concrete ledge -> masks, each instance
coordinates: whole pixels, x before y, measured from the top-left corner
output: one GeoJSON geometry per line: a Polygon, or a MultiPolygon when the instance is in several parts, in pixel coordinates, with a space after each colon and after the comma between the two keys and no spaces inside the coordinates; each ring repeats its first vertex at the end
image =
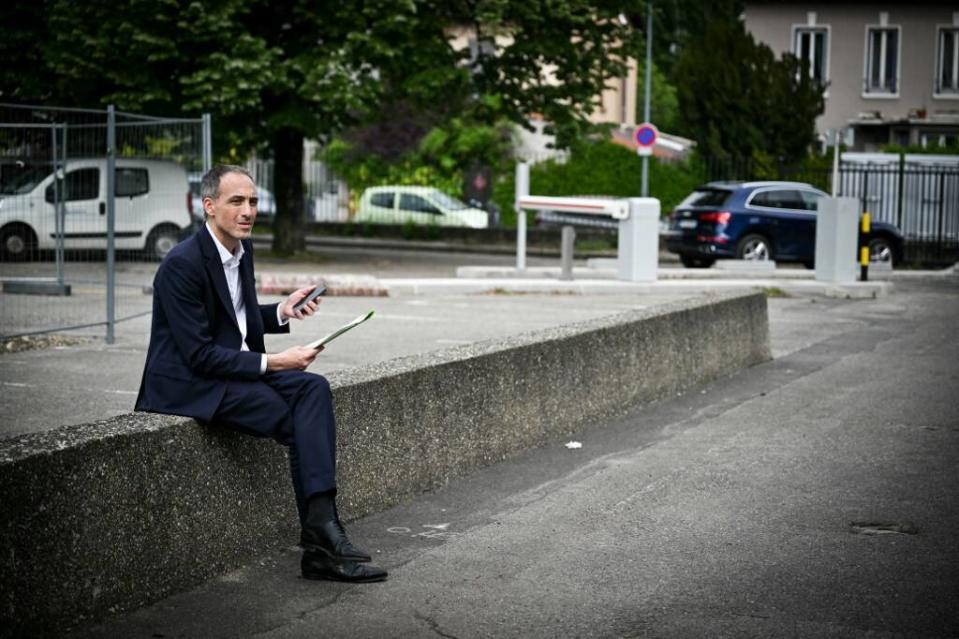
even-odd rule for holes
{"type": "MultiPolygon", "coordinates": [[[[0,441],[0,499],[5,506],[0,528],[1,635],[54,634],[64,626],[142,605],[201,582],[296,541],[296,519],[284,451],[270,441],[256,440],[176,417],[132,413],[118,418],[0,441]]],[[[765,296],[739,293],[689,301],[388,362],[331,376],[339,425],[339,481],[343,516],[353,518],[383,509],[529,447],[555,440],[636,406],[770,358],[765,296]]]]}
{"type": "Polygon", "coordinates": [[[578,279],[563,281],[545,276],[524,279],[508,277],[500,279],[486,278],[435,278],[385,279],[381,280],[392,296],[417,295],[484,294],[638,294],[696,294],[704,292],[766,290],[775,289],[792,296],[820,296],[847,299],[870,299],[884,296],[892,290],[894,283],[885,281],[856,282],[845,284],[838,284],[813,280],[765,279],[740,277],[724,279],[717,278],[705,279],[661,279],[646,284],[612,279],[578,279]]]}

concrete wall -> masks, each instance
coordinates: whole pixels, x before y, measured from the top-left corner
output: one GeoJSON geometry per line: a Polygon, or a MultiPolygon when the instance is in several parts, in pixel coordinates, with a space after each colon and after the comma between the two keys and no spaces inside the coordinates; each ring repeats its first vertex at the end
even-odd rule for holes
{"type": "MultiPolygon", "coordinates": [[[[285,456],[280,446],[176,417],[132,413],[108,420],[0,441],[0,549],[0,585],[0,635],[50,633],[61,626],[143,605],[233,569],[257,556],[296,544],[298,534],[285,456]]],[[[339,425],[339,484],[343,517],[354,518],[383,509],[529,447],[556,440],[636,406],[770,358],[765,297],[758,293],[739,293],[701,299],[393,361],[331,376],[339,425]]]]}
{"type": "Polygon", "coordinates": [[[817,119],[817,128],[821,133],[830,128],[844,127],[861,112],[880,111],[883,120],[909,120],[910,111],[925,110],[926,116],[903,125],[905,132],[912,128],[914,137],[925,126],[933,131],[943,117],[954,125],[959,124],[954,116],[959,108],[959,96],[938,96],[934,93],[937,47],[937,25],[952,25],[957,8],[946,3],[899,3],[889,2],[865,3],[788,2],[784,3],[748,3],[744,12],[746,28],[757,40],[766,44],[778,54],[793,52],[793,28],[808,25],[810,11],[815,13],[815,26],[828,28],[828,86],[824,113],[817,119]],[[900,89],[897,97],[866,96],[863,92],[863,82],[866,72],[866,25],[879,25],[881,12],[888,12],[888,25],[900,27],[900,89]]]}

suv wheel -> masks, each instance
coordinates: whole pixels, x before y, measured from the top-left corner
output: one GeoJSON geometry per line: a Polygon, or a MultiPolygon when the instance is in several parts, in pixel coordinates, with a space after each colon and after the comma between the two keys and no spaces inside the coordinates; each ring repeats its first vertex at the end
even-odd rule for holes
{"type": "Polygon", "coordinates": [[[894,248],[890,242],[885,238],[879,237],[872,239],[869,243],[870,261],[886,264],[893,266],[894,258],[894,248]]]}
{"type": "Polygon", "coordinates": [[[740,240],[737,246],[737,258],[750,261],[766,261],[771,260],[773,256],[770,242],[765,236],[757,234],[748,234],[740,240]]]}
{"type": "Polygon", "coordinates": [[[680,260],[684,267],[691,268],[709,268],[715,262],[715,258],[701,257],[684,254],[680,254],[680,260]]]}
{"type": "Polygon", "coordinates": [[[153,229],[148,237],[145,249],[148,258],[155,260],[161,260],[178,244],[179,240],[180,230],[172,226],[163,226],[153,229]]]}

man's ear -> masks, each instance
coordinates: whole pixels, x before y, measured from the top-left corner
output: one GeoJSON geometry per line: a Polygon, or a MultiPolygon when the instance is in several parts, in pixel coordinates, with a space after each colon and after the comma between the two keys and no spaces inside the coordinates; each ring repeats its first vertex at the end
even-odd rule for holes
{"type": "Polygon", "coordinates": [[[208,197],[204,197],[201,201],[202,201],[202,205],[205,215],[210,217],[214,204],[213,198],[208,197]]]}

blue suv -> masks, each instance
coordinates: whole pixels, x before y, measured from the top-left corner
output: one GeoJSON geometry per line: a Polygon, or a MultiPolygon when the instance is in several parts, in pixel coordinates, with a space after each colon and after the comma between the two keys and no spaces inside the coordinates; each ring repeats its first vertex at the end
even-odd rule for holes
{"type": "MultiPolygon", "coordinates": [[[[806,183],[775,181],[750,182],[712,182],[696,189],[673,210],[665,237],[668,251],[679,254],[684,267],[710,267],[717,259],[774,260],[781,262],[799,262],[812,269],[814,263],[816,232],[816,213],[819,200],[825,193],[806,183]]],[[[903,240],[898,228],[887,223],[873,222],[870,244],[871,260],[892,263],[901,261],[903,240]]]]}

